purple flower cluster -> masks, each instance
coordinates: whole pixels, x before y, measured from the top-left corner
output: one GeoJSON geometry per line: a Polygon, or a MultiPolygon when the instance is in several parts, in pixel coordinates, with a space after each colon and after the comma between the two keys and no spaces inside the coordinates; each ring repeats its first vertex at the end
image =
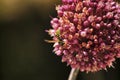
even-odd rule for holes
{"type": "Polygon", "coordinates": [[[51,21],[51,23],[52,29],[51,29],[47,31],[51,36],[53,38],[54,46],[54,50],[53,50],[57,55],[62,57],[62,62],[65,62],[73,68],[78,68],[81,70],[79,71],[93,72],[98,71],[102,69],[105,69],[105,71],[107,67],[111,67],[116,58],[120,58],[120,5],[116,2],[113,0],[62,0],[62,4],[57,6],[56,8],[58,16],[57,18],[53,18],[51,21]]]}

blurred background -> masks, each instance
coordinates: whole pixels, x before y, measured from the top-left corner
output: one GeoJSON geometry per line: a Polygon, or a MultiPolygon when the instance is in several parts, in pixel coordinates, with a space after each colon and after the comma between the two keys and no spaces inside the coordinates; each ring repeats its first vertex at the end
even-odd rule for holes
{"type": "MultiPolygon", "coordinates": [[[[0,80],[67,80],[70,71],[70,67],[66,67],[66,63],[61,63],[61,58],[56,56],[52,51],[52,44],[49,44],[44,41],[46,39],[50,39],[49,35],[45,32],[45,30],[50,28],[50,23],[49,25],[50,20],[50,16],[56,17],[56,15],[55,6],[61,3],[61,0],[0,0],[0,80]]],[[[87,73],[89,74],[84,73],[80,73],[77,80],[120,80],[120,75],[119,77],[120,71],[120,59],[117,59],[115,65],[114,63],[115,68],[109,68],[107,72],[105,71],[101,71],[94,73],[87,73]]]]}

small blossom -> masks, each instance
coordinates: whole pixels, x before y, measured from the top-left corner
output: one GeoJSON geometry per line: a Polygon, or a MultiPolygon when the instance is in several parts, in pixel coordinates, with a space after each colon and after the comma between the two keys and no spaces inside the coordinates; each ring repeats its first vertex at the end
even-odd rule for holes
{"type": "Polygon", "coordinates": [[[80,33],[81,37],[86,37],[86,32],[85,31],[81,31],[80,33]]]}

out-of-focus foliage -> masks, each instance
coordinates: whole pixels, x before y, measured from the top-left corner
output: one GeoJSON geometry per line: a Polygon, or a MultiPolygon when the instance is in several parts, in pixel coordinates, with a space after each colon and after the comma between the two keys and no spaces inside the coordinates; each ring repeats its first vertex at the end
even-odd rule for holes
{"type": "Polygon", "coordinates": [[[0,20],[1,18],[4,19],[13,19],[21,17],[24,15],[28,15],[31,13],[27,13],[31,10],[39,11],[38,12],[38,14],[43,17],[45,17],[45,15],[46,15],[47,18],[48,16],[45,14],[49,13],[52,7],[53,8],[54,7],[54,3],[58,2],[54,0],[0,0],[0,20]]]}

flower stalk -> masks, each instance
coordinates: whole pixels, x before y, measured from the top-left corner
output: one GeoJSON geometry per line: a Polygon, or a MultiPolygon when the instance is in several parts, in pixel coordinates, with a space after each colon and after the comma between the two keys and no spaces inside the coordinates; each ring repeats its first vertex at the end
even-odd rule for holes
{"type": "Polygon", "coordinates": [[[68,78],[68,80],[76,80],[77,76],[79,72],[79,69],[72,68],[70,74],[68,78]]]}

